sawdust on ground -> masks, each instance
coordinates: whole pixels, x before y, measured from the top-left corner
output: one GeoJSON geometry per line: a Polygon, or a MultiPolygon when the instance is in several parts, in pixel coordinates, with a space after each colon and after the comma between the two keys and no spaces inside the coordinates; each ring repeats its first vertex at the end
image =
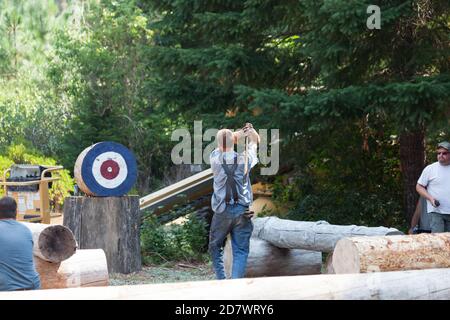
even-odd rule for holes
{"type": "Polygon", "coordinates": [[[109,286],[125,285],[148,284],[159,283],[180,282],[195,281],[214,280],[215,277],[210,263],[204,264],[196,264],[174,263],[173,265],[161,266],[144,266],[141,271],[129,274],[110,274],[109,286]]]}

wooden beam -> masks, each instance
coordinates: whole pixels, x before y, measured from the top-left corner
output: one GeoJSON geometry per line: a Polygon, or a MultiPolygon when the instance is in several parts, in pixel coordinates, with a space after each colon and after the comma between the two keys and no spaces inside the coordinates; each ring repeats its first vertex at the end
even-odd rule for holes
{"type": "Polygon", "coordinates": [[[437,299],[450,300],[450,269],[428,269],[419,270],[358,274],[318,275],[255,278],[249,279],[219,280],[139,285],[60,289],[7,292],[0,292],[0,300],[101,300],[120,299],[139,300],[224,300],[298,300],[302,299],[339,300],[392,300],[437,299]]]}

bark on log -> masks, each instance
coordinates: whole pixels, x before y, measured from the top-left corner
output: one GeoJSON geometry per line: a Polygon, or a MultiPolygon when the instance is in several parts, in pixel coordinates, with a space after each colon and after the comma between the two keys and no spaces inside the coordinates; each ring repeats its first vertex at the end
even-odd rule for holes
{"type": "Polygon", "coordinates": [[[32,232],[34,245],[33,248],[33,254],[43,260],[56,263],[67,259],[73,255],[77,247],[77,243],[71,230],[66,227],[59,225],[52,225],[36,223],[20,222],[24,225],[32,232]]]}
{"type": "Polygon", "coordinates": [[[379,271],[388,271],[437,268],[450,268],[450,233],[425,234],[396,236],[372,237],[357,237],[341,239],[337,244],[333,254],[333,267],[336,273],[361,273],[379,271]]]}
{"type": "MultiPolygon", "coordinates": [[[[322,263],[322,253],[317,251],[310,251],[299,249],[288,249],[275,247],[266,241],[251,236],[250,243],[250,250],[247,262],[247,267],[245,277],[285,276],[300,275],[320,274],[322,263]]],[[[231,239],[228,237],[224,250],[224,265],[227,278],[231,277],[232,266],[233,260],[231,244],[231,239]]]]}
{"type": "Polygon", "coordinates": [[[136,299],[173,300],[184,300],[188,299],[197,300],[295,300],[305,299],[362,300],[406,300],[427,299],[434,300],[439,299],[450,300],[450,269],[428,269],[405,271],[359,274],[319,275],[255,278],[249,279],[218,280],[139,285],[99,287],[85,288],[4,292],[0,292],[0,300],[12,299],[17,300],[33,299],[38,300],[75,300],[136,299]]]}
{"type": "Polygon", "coordinates": [[[362,236],[374,236],[387,235],[404,234],[395,228],[377,227],[370,227],[351,225],[342,226],[330,224],[324,221],[310,222],[286,220],[275,217],[265,217],[263,218],[255,218],[253,221],[255,227],[254,234],[259,238],[267,241],[276,246],[281,248],[298,249],[327,252],[332,252],[338,240],[345,237],[362,236]]]}
{"type": "Polygon", "coordinates": [[[104,249],[107,259],[109,272],[129,273],[141,270],[140,233],[140,221],[139,196],[124,196],[122,197],[66,197],[64,204],[64,219],[63,224],[72,230],[79,245],[79,249],[104,249]]]}
{"type": "Polygon", "coordinates": [[[108,273],[106,257],[104,251],[100,249],[88,249],[84,250],[77,250],[75,254],[70,258],[59,263],[53,263],[42,260],[36,256],[34,260],[37,272],[39,273],[41,282],[41,289],[71,288],[78,287],[103,286],[107,286],[109,277],[108,273]]]}

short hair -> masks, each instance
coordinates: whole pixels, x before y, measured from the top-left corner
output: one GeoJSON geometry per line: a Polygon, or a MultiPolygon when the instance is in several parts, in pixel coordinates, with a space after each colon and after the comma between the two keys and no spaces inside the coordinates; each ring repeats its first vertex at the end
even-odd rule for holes
{"type": "Polygon", "coordinates": [[[220,130],[219,130],[216,136],[217,141],[220,148],[225,149],[232,148],[234,145],[234,136],[232,131],[228,129],[222,129],[220,130]]]}
{"type": "Polygon", "coordinates": [[[17,214],[17,204],[14,198],[6,196],[0,199],[0,219],[15,219],[17,214]]]}

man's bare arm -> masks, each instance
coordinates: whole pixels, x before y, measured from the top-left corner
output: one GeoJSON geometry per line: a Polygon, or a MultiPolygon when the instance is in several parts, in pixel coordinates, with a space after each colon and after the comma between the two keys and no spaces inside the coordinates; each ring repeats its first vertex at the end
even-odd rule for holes
{"type": "Polygon", "coordinates": [[[436,200],[428,193],[426,188],[423,186],[419,184],[416,184],[416,190],[421,196],[425,198],[435,207],[437,207],[436,203],[435,202],[436,200]]]}

